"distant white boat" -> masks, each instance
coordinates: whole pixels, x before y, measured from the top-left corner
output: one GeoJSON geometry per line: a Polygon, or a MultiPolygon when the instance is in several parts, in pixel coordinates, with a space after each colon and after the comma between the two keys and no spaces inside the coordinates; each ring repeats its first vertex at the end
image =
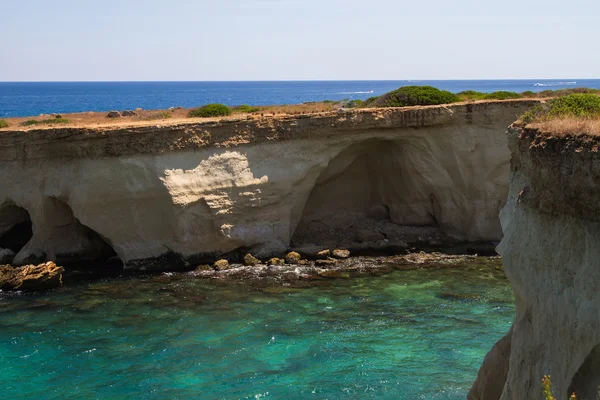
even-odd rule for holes
{"type": "Polygon", "coordinates": [[[560,82],[540,83],[535,83],[534,86],[537,87],[542,87],[561,86],[574,85],[578,83],[575,81],[571,81],[569,82],[560,82]]]}

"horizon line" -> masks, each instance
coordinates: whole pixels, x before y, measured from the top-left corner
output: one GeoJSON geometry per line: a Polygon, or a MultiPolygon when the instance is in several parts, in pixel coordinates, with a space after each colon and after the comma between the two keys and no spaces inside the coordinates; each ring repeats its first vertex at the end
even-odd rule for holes
{"type": "Polygon", "coordinates": [[[600,78],[541,78],[499,78],[487,79],[483,78],[471,79],[301,79],[261,80],[75,80],[71,81],[63,80],[28,80],[0,81],[0,83],[231,83],[254,82],[415,82],[415,83],[424,81],[428,82],[461,81],[531,81],[535,80],[554,81],[577,80],[600,80],[600,78]]]}

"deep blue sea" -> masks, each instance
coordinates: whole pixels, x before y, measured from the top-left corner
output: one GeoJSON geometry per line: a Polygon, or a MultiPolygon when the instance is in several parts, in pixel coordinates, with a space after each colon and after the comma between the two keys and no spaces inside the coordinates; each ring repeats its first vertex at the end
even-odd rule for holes
{"type": "Polygon", "coordinates": [[[194,107],[216,102],[232,106],[244,104],[255,105],[294,104],[312,101],[354,99],[366,99],[408,85],[429,85],[454,92],[472,89],[483,92],[503,90],[519,92],[578,87],[600,88],[600,79],[568,79],[554,80],[535,79],[531,80],[506,80],[368,81],[306,81],[220,82],[0,82],[0,117],[11,117],[34,116],[41,114],[118,110],[141,108],[146,109],[165,109],[173,106],[194,107]]]}

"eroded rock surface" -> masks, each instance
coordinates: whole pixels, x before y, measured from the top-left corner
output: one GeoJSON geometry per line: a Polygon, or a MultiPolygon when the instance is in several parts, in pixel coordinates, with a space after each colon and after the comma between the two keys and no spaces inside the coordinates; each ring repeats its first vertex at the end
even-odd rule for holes
{"type": "Polygon", "coordinates": [[[35,291],[42,291],[62,286],[62,276],[64,269],[52,262],[48,262],[37,265],[28,265],[16,268],[9,265],[0,265],[0,289],[4,290],[35,291]]]}
{"type": "Polygon", "coordinates": [[[573,391],[582,399],[596,399],[600,390],[600,269],[600,143],[599,138],[586,136],[556,138],[549,134],[513,127],[509,132],[509,142],[512,155],[512,170],[509,199],[501,214],[504,237],[497,250],[502,256],[506,275],[514,288],[516,300],[516,315],[510,335],[502,339],[485,359],[469,398],[485,400],[517,400],[542,399],[541,379],[545,375],[551,375],[554,394],[557,399],[567,399],[573,391]]]}
{"type": "Polygon", "coordinates": [[[77,260],[95,261],[117,256],[128,269],[192,269],[209,255],[217,257],[242,248],[261,259],[284,255],[289,249],[306,245],[328,248],[401,248],[415,241],[438,243],[448,238],[472,241],[501,239],[498,212],[505,201],[508,189],[509,158],[505,133],[506,127],[534,103],[525,100],[397,109],[371,109],[317,114],[306,118],[285,117],[201,122],[195,121],[128,127],[111,126],[87,128],[67,127],[4,132],[0,136],[0,248],[4,236],[19,223],[34,226],[25,245],[18,245],[16,260],[21,263],[37,251],[61,265],[77,260]]]}

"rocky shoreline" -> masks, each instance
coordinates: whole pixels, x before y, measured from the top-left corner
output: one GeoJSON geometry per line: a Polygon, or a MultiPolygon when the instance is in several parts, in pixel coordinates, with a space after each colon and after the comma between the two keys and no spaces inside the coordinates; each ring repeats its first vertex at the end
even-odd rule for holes
{"type": "MultiPolygon", "coordinates": [[[[334,250],[333,252],[322,251],[320,256],[308,259],[295,252],[288,253],[284,259],[272,258],[264,262],[247,253],[244,262],[238,263],[220,259],[212,265],[204,264],[198,266],[195,270],[186,272],[166,272],[150,275],[144,273],[129,271],[112,271],[108,273],[100,273],[73,269],[68,271],[52,262],[15,268],[9,265],[0,265],[0,293],[13,291],[28,292],[39,292],[59,288],[65,281],[69,285],[101,279],[111,280],[129,276],[150,276],[156,280],[187,279],[207,279],[233,283],[237,282],[252,285],[272,284],[282,286],[311,284],[333,279],[349,279],[365,275],[380,276],[395,270],[406,271],[420,269],[453,268],[481,260],[482,256],[461,254],[453,255],[436,252],[428,253],[423,251],[399,255],[377,256],[351,256],[347,250],[334,250]]],[[[494,263],[499,256],[486,256],[482,258],[494,263]]],[[[497,265],[492,268],[494,272],[504,273],[497,265]]]]}

